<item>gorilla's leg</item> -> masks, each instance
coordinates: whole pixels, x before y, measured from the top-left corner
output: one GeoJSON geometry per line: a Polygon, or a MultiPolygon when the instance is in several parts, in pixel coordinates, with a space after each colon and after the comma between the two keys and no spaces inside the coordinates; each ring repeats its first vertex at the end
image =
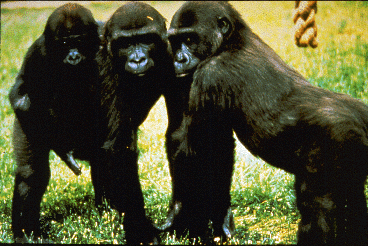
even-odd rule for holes
{"type": "Polygon", "coordinates": [[[105,187],[109,187],[110,178],[108,174],[108,171],[102,166],[104,163],[100,161],[100,157],[96,158],[98,159],[93,159],[90,161],[91,171],[91,178],[94,189],[95,195],[95,205],[98,209],[102,205],[105,199],[109,200],[110,195],[105,187]]]}
{"type": "Polygon", "coordinates": [[[29,139],[21,127],[18,120],[15,120],[13,138],[16,142],[14,144],[14,151],[16,158],[17,165],[15,177],[15,184],[13,196],[12,211],[13,230],[14,236],[16,242],[26,242],[26,238],[24,237],[24,233],[29,237],[32,231],[34,238],[47,235],[41,235],[40,226],[40,205],[42,197],[46,190],[50,178],[49,155],[49,149],[38,142],[35,138],[29,139]]]}
{"type": "Polygon", "coordinates": [[[321,176],[317,174],[309,174],[302,177],[296,176],[295,186],[297,197],[297,205],[302,217],[299,225],[298,236],[298,244],[303,245],[310,245],[331,244],[340,245],[353,243],[355,245],[367,245],[368,218],[367,211],[367,204],[364,192],[364,183],[365,179],[364,175],[351,172],[345,169],[339,173],[332,173],[321,176]]]}
{"type": "Polygon", "coordinates": [[[215,146],[216,148],[213,152],[215,155],[213,166],[212,168],[214,173],[213,187],[213,191],[211,195],[213,201],[211,209],[211,214],[210,218],[213,222],[214,236],[220,236],[224,240],[233,236],[235,232],[235,225],[230,205],[231,198],[230,195],[231,183],[234,165],[235,162],[234,157],[235,141],[232,135],[232,130],[228,128],[226,134],[220,134],[215,146]]]}
{"type": "Polygon", "coordinates": [[[120,214],[124,213],[124,222],[125,237],[127,242],[137,244],[142,242],[147,243],[151,243],[153,239],[155,242],[158,231],[147,218],[145,214],[143,194],[139,180],[138,163],[137,133],[137,129],[130,131],[126,132],[116,139],[117,144],[115,146],[114,151],[108,150],[106,154],[109,174],[111,187],[109,187],[107,193],[112,195],[109,198],[111,204],[120,214]]]}
{"type": "Polygon", "coordinates": [[[234,223],[230,206],[230,189],[234,160],[234,149],[235,145],[233,137],[232,130],[218,118],[206,117],[203,119],[191,119],[191,117],[186,117],[183,122],[182,130],[173,134],[174,141],[178,140],[181,142],[170,169],[173,182],[173,196],[170,211],[163,229],[171,231],[176,231],[177,236],[184,235],[188,229],[191,237],[200,237],[207,240],[210,233],[207,228],[210,219],[214,230],[213,236],[222,236],[223,239],[232,235],[234,231],[234,223]],[[186,136],[187,131],[191,135],[186,136]]]}

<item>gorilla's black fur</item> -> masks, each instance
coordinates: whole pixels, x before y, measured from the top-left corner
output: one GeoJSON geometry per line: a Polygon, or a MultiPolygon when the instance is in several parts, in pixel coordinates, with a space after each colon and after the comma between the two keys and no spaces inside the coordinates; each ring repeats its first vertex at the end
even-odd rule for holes
{"type": "MultiPolygon", "coordinates": [[[[80,174],[80,169],[73,157],[90,161],[93,177],[96,164],[98,144],[96,140],[98,112],[97,87],[98,70],[95,55],[99,48],[98,26],[89,10],[77,4],[65,4],[54,11],[48,19],[44,32],[33,44],[29,49],[24,59],[22,67],[10,92],[9,98],[16,117],[14,124],[13,140],[14,152],[17,164],[12,209],[12,228],[16,242],[26,242],[25,234],[29,237],[32,231],[35,238],[44,234],[40,229],[40,203],[49,181],[50,176],[49,157],[50,150],[54,150],[68,165],[76,174],[80,174]]],[[[96,178],[93,182],[96,193],[104,188],[96,178]]]]}
{"type": "Polygon", "coordinates": [[[195,236],[205,234],[208,222],[212,219],[215,236],[227,236],[232,233],[228,226],[230,198],[229,192],[234,159],[234,148],[233,129],[243,145],[253,154],[260,157],[270,164],[283,169],[295,175],[296,179],[295,186],[297,198],[297,205],[302,217],[299,227],[298,240],[300,244],[317,245],[325,243],[333,245],[355,243],[361,245],[367,245],[367,230],[368,222],[366,198],[364,194],[364,185],[368,171],[368,107],[363,103],[346,95],[335,93],[313,86],[296,71],[290,67],[246,25],[236,10],[226,2],[209,2],[188,2],[179,9],[174,16],[168,33],[175,57],[175,67],[179,82],[190,87],[188,103],[180,129],[169,136],[177,148],[176,154],[171,162],[173,185],[173,199],[166,227],[181,233],[185,229],[195,236]]]}
{"type": "Polygon", "coordinates": [[[104,140],[104,161],[108,166],[110,181],[113,187],[107,195],[112,205],[120,212],[124,212],[124,226],[127,243],[149,242],[154,239],[157,231],[145,217],[144,202],[138,175],[138,163],[137,131],[139,126],[146,118],[150,110],[164,92],[164,85],[169,83],[165,80],[170,76],[174,77],[172,59],[169,51],[165,21],[161,14],[148,4],[136,2],[130,2],[117,9],[110,19],[105,25],[102,36],[102,48],[97,55],[97,59],[100,69],[102,116],[102,125],[107,127],[108,131],[101,136],[107,136],[104,140]]]}

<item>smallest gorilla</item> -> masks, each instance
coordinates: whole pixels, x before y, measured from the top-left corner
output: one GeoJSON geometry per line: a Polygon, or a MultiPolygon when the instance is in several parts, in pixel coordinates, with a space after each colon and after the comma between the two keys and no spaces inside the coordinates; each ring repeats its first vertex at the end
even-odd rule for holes
{"type": "Polygon", "coordinates": [[[92,162],[98,159],[97,154],[98,145],[95,134],[97,130],[97,116],[98,101],[95,93],[98,74],[97,64],[94,59],[99,47],[98,25],[89,10],[77,4],[65,4],[54,11],[48,19],[44,32],[32,45],[25,56],[23,64],[9,95],[11,105],[16,115],[14,123],[13,141],[14,151],[17,167],[15,174],[15,183],[12,207],[12,226],[15,242],[27,242],[24,232],[29,237],[33,231],[33,237],[45,236],[41,229],[40,218],[40,203],[49,181],[50,176],[49,157],[50,150],[54,150],[68,165],[76,174],[80,174],[80,169],[73,157],[91,161],[92,171],[92,178],[96,194],[101,194],[101,185],[96,177],[96,166],[92,162]]]}

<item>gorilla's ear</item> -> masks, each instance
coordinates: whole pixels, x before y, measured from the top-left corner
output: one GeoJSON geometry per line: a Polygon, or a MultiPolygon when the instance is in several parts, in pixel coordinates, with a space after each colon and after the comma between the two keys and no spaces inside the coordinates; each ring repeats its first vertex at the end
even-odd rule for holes
{"type": "Polygon", "coordinates": [[[233,28],[231,23],[227,17],[220,17],[219,19],[218,17],[217,23],[220,30],[224,37],[229,37],[231,33],[233,28]]]}

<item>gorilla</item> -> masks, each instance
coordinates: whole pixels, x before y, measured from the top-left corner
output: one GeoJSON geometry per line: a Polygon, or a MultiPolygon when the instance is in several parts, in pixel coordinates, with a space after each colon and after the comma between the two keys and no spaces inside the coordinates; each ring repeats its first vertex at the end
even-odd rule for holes
{"type": "MultiPolygon", "coordinates": [[[[14,84],[9,94],[11,105],[16,115],[13,132],[13,146],[17,167],[15,173],[15,182],[12,206],[12,226],[15,242],[26,242],[32,231],[35,238],[47,236],[45,231],[41,230],[40,215],[40,205],[42,197],[46,190],[50,178],[49,155],[50,150],[54,150],[76,175],[80,174],[81,170],[74,158],[90,161],[93,178],[98,157],[96,153],[98,148],[97,136],[98,114],[97,108],[99,104],[96,90],[97,86],[98,70],[95,55],[99,48],[100,41],[98,33],[98,25],[89,10],[78,4],[69,3],[57,8],[48,18],[44,32],[32,45],[28,50],[14,84]]],[[[101,193],[104,188],[100,180],[92,179],[96,193],[101,193]]]]}
{"type": "Polygon", "coordinates": [[[97,54],[97,61],[100,69],[99,74],[101,86],[100,90],[102,111],[101,121],[104,129],[108,129],[103,134],[100,130],[103,141],[104,154],[101,158],[108,168],[111,185],[114,189],[109,190],[106,195],[110,202],[120,213],[124,213],[124,222],[125,236],[128,243],[142,243],[156,242],[158,229],[145,217],[144,202],[138,174],[138,159],[137,134],[138,128],[146,118],[150,110],[163,93],[167,93],[165,89],[166,81],[175,79],[172,54],[171,55],[167,38],[165,20],[161,14],[148,4],[137,2],[129,2],[118,8],[105,25],[102,31],[102,47],[97,54]]]}
{"type": "Polygon", "coordinates": [[[191,236],[206,236],[210,220],[214,236],[228,237],[232,235],[233,227],[230,207],[230,189],[234,160],[233,130],[242,144],[254,155],[273,165],[294,174],[297,203],[301,216],[298,232],[298,243],[304,245],[329,244],[333,245],[354,243],[367,246],[368,217],[364,186],[368,172],[368,106],[358,100],[346,95],[332,92],[312,85],[296,71],[289,66],[266,44],[258,37],[242,19],[239,13],[227,2],[187,2],[175,13],[168,31],[168,37],[172,47],[177,83],[184,84],[189,88],[186,92],[187,104],[183,111],[181,126],[176,130],[171,130],[168,135],[172,156],[171,163],[173,186],[173,196],[170,209],[164,229],[181,233],[188,229],[191,236]]]}

